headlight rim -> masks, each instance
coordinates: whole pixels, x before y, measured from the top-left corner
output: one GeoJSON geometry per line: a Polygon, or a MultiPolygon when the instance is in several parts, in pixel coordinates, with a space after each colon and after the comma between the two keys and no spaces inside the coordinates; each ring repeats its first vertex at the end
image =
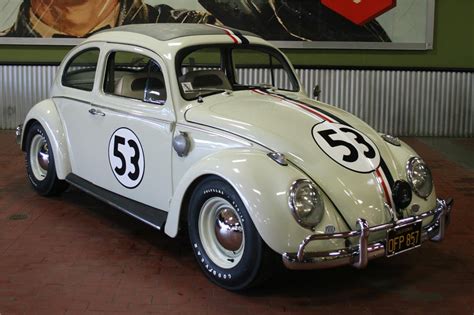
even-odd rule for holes
{"type": "Polygon", "coordinates": [[[304,228],[314,231],[315,227],[322,221],[322,217],[324,213],[324,207],[325,209],[322,192],[316,184],[312,181],[308,179],[298,179],[293,182],[290,187],[289,191],[288,204],[292,215],[298,224],[304,228]],[[323,203],[322,206],[323,207],[321,217],[317,223],[313,224],[308,224],[298,215],[296,207],[296,196],[297,188],[304,184],[308,184],[317,192],[323,203]]]}
{"type": "Polygon", "coordinates": [[[419,197],[425,200],[427,200],[433,191],[434,185],[431,171],[427,164],[426,163],[421,157],[417,156],[412,156],[407,162],[406,166],[406,170],[407,180],[415,194],[419,197]],[[428,169],[429,173],[429,179],[431,183],[431,188],[427,194],[425,195],[420,192],[418,188],[414,186],[413,179],[414,176],[413,171],[414,164],[418,162],[424,164],[427,169],[428,169]]]}

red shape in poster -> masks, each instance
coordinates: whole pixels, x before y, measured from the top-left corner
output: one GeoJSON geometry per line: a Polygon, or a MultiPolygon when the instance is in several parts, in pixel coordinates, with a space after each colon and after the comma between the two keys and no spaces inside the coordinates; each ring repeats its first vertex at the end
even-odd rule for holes
{"type": "Polygon", "coordinates": [[[396,0],[321,0],[322,4],[346,18],[354,23],[358,25],[363,25],[372,20],[396,6],[396,0]]]}

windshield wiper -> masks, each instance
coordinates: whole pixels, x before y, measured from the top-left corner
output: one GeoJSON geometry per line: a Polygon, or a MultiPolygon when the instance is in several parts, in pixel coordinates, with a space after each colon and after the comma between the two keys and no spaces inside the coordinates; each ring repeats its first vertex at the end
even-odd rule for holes
{"type": "Polygon", "coordinates": [[[229,89],[219,88],[199,88],[197,89],[193,89],[185,90],[184,93],[188,94],[193,93],[212,92],[224,92],[229,95],[232,94],[233,91],[229,89]]]}
{"type": "Polygon", "coordinates": [[[267,89],[274,89],[276,88],[272,85],[267,83],[263,83],[261,84],[257,84],[256,86],[260,88],[267,89]]]}
{"type": "Polygon", "coordinates": [[[270,84],[264,83],[260,84],[253,84],[248,86],[249,89],[255,89],[255,88],[259,89],[270,90],[274,91],[278,89],[277,88],[270,84]]]}

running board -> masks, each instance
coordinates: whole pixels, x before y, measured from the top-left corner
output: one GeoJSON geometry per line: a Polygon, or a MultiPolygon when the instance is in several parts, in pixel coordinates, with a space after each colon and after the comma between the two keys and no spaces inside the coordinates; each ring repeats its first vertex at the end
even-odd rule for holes
{"type": "Polygon", "coordinates": [[[159,209],[154,208],[122,196],[99,187],[88,181],[74,174],[70,173],[66,178],[67,182],[85,192],[110,205],[139,220],[159,230],[164,226],[167,218],[167,212],[159,209]]]}

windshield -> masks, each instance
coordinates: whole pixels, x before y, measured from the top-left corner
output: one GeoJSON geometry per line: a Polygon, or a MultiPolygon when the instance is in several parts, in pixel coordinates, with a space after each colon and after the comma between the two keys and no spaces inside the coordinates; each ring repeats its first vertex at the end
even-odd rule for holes
{"type": "Polygon", "coordinates": [[[211,45],[187,48],[179,52],[177,60],[177,73],[182,96],[188,101],[199,97],[227,91],[234,91],[261,88],[271,88],[289,91],[298,91],[299,87],[296,79],[290,67],[283,56],[276,50],[268,46],[249,45],[242,47],[226,45],[211,45]]]}

